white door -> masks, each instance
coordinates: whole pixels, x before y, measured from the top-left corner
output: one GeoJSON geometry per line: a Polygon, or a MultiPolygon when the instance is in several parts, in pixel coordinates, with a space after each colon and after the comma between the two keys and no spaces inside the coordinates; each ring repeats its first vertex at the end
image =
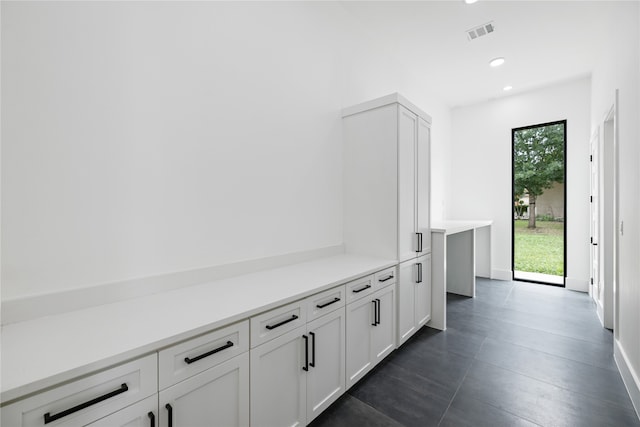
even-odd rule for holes
{"type": "Polygon", "coordinates": [[[396,301],[395,299],[396,285],[390,285],[373,294],[372,297],[377,306],[377,312],[375,320],[376,325],[371,330],[371,354],[373,366],[377,364],[396,348],[396,301]]]}
{"type": "Polygon", "coordinates": [[[220,425],[232,427],[249,425],[249,353],[246,352],[166,389],[161,391],[159,397],[159,426],[168,426],[170,421],[172,426],[188,427],[220,425]]]}
{"type": "Polygon", "coordinates": [[[398,109],[398,256],[400,262],[416,257],[417,242],[416,231],[417,226],[416,219],[416,208],[415,204],[417,196],[416,191],[416,160],[417,116],[399,104],[398,109]]]}
{"type": "Polygon", "coordinates": [[[93,423],[89,424],[90,427],[148,427],[157,425],[158,410],[158,395],[155,394],[141,401],[103,418],[93,423]]]}
{"type": "Polygon", "coordinates": [[[310,357],[309,369],[307,373],[307,422],[311,421],[345,392],[345,311],[344,306],[307,324],[308,330],[310,357]]]}
{"type": "Polygon", "coordinates": [[[417,259],[417,268],[419,276],[415,286],[415,323],[418,330],[431,319],[431,265],[431,256],[430,254],[417,259]]]}
{"type": "Polygon", "coordinates": [[[599,221],[599,213],[600,209],[599,198],[599,187],[600,183],[599,176],[599,127],[593,135],[591,141],[590,173],[591,177],[590,183],[591,187],[590,213],[591,235],[591,296],[597,301],[600,294],[599,249],[599,230],[600,226],[599,221]]]}
{"type": "Polygon", "coordinates": [[[306,336],[306,325],[297,328],[277,338],[251,349],[251,385],[250,389],[251,401],[251,422],[252,426],[277,427],[306,426],[306,385],[305,359],[306,341],[302,338],[306,336]]]}
{"type": "Polygon", "coordinates": [[[417,207],[416,217],[417,225],[417,232],[421,234],[418,249],[421,249],[420,253],[426,254],[431,252],[430,213],[430,125],[424,120],[418,117],[418,132],[416,152],[417,154],[417,181],[416,185],[417,199],[416,203],[417,207]]]}
{"type": "Polygon", "coordinates": [[[398,346],[402,345],[416,331],[415,314],[415,291],[416,281],[418,276],[416,263],[415,259],[400,264],[398,278],[398,311],[397,315],[398,323],[398,346]]]}
{"type": "Polygon", "coordinates": [[[348,389],[367,373],[372,366],[370,354],[371,344],[371,329],[375,319],[375,302],[370,297],[366,297],[346,305],[346,385],[348,389]]]}

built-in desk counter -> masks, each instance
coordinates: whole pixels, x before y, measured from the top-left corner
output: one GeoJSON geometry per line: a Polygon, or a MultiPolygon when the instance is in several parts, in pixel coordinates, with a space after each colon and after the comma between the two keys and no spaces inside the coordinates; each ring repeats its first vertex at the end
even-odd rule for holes
{"type": "Polygon", "coordinates": [[[444,221],[433,221],[431,225],[432,247],[432,319],[427,325],[442,330],[446,329],[446,296],[447,292],[471,297],[475,297],[475,276],[490,277],[491,273],[491,227],[492,221],[466,220],[446,220],[444,221]]]}

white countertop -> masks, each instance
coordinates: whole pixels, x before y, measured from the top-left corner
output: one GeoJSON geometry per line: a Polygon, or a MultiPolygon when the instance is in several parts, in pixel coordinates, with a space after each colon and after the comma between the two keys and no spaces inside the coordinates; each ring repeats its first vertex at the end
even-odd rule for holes
{"type": "Polygon", "coordinates": [[[431,228],[431,232],[442,233],[448,235],[470,230],[473,229],[492,225],[492,221],[488,220],[442,220],[440,221],[432,221],[431,228]]]}
{"type": "Polygon", "coordinates": [[[362,276],[396,265],[396,261],[345,254],[184,288],[172,291],[3,326],[0,333],[1,349],[1,401],[6,402],[55,384],[149,353],[189,338],[305,297],[362,276]]]}

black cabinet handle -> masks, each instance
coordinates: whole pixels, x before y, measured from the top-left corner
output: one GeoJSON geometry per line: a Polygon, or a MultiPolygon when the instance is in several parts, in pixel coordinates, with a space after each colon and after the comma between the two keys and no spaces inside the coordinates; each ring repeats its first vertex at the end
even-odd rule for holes
{"type": "Polygon", "coordinates": [[[308,344],[308,336],[304,335],[301,337],[304,339],[305,343],[304,342],[305,352],[305,366],[301,367],[304,371],[308,371],[309,369],[309,363],[308,344]]]}
{"type": "Polygon", "coordinates": [[[418,243],[418,247],[416,251],[417,252],[422,252],[423,250],[423,233],[419,232],[415,234],[417,234],[418,243]]]}
{"type": "Polygon", "coordinates": [[[290,322],[295,320],[298,319],[298,316],[294,314],[290,318],[280,322],[273,325],[266,325],[265,327],[269,330],[271,330],[290,322]]]}
{"type": "Polygon", "coordinates": [[[309,366],[314,367],[315,367],[315,333],[313,332],[309,332],[310,337],[311,335],[312,341],[312,357],[311,355],[312,360],[309,364],[309,366]]]}
{"type": "Polygon", "coordinates": [[[110,398],[128,391],[128,387],[126,383],[122,383],[120,388],[116,390],[103,395],[61,412],[57,414],[52,415],[48,412],[44,414],[44,425],[54,421],[81,410],[101,402],[110,398]]]}
{"type": "Polygon", "coordinates": [[[389,280],[393,278],[394,278],[394,274],[390,274],[390,275],[384,278],[380,279],[379,278],[379,282],[384,282],[389,280]]]}
{"type": "Polygon", "coordinates": [[[376,313],[376,320],[377,324],[379,324],[381,323],[380,312],[380,307],[381,303],[380,299],[377,299],[375,300],[377,304],[376,303],[377,308],[376,313]]]}
{"type": "Polygon", "coordinates": [[[417,279],[416,283],[422,283],[422,263],[416,263],[418,273],[417,274],[417,279]]]}
{"type": "Polygon", "coordinates": [[[376,300],[372,300],[373,308],[373,323],[370,325],[374,326],[377,326],[377,307],[376,300]]]}
{"type": "Polygon", "coordinates": [[[184,359],[185,363],[190,364],[219,352],[226,349],[232,347],[234,344],[230,341],[226,341],[228,342],[224,345],[218,348],[212,350],[206,353],[200,355],[193,358],[185,357],[184,359]]]}
{"type": "Polygon", "coordinates": [[[170,404],[166,404],[165,407],[167,409],[168,413],[168,427],[172,427],[173,409],[171,405],[170,404]]]}
{"type": "Polygon", "coordinates": [[[150,427],[155,427],[155,414],[154,416],[153,412],[150,412],[147,414],[150,420],[150,427]]]}
{"type": "Polygon", "coordinates": [[[328,302],[323,304],[319,304],[315,306],[318,308],[323,308],[340,301],[340,298],[336,297],[335,296],[334,300],[328,302]]]}
{"type": "Polygon", "coordinates": [[[370,288],[371,288],[371,285],[367,285],[359,289],[355,289],[351,291],[354,293],[358,293],[370,288]]]}

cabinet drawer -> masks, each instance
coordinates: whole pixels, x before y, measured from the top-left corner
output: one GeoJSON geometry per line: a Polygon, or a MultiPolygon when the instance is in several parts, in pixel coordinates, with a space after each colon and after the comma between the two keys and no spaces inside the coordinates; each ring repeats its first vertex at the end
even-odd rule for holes
{"type": "Polygon", "coordinates": [[[343,285],[328,290],[312,296],[306,299],[307,309],[307,320],[310,321],[344,306],[345,304],[345,286],[343,285]]]}
{"type": "Polygon", "coordinates": [[[376,290],[387,286],[396,283],[397,274],[396,271],[396,267],[392,267],[381,271],[374,274],[374,281],[376,290]]]}
{"type": "Polygon", "coordinates": [[[346,294],[347,303],[357,300],[363,297],[371,294],[374,290],[374,275],[369,275],[362,278],[353,281],[346,284],[346,294]]]}
{"type": "Polygon", "coordinates": [[[157,392],[157,353],[150,355],[68,383],[19,401],[2,408],[2,425],[14,427],[23,426],[44,426],[53,427],[86,425],[152,395],[157,392]]]}
{"type": "Polygon", "coordinates": [[[160,351],[159,356],[159,386],[161,390],[185,379],[219,364],[249,349],[249,321],[247,320],[214,331],[160,351]]]}
{"type": "Polygon", "coordinates": [[[298,327],[306,324],[306,308],[305,301],[301,300],[264,313],[251,318],[251,349],[298,327]]]}
{"type": "Polygon", "coordinates": [[[158,417],[158,396],[155,394],[142,401],[136,403],[126,408],[116,412],[89,425],[88,427],[147,427],[156,425],[158,417]]]}

